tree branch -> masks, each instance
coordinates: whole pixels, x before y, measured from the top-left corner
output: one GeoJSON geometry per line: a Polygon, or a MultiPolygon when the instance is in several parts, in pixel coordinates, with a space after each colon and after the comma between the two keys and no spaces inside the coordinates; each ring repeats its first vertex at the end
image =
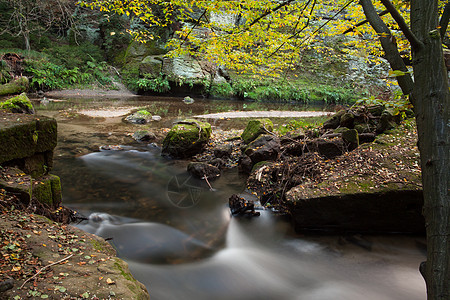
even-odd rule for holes
{"type": "MultiPolygon", "coordinates": [[[[345,30],[342,34],[346,34],[351,32],[355,30],[356,28],[361,26],[369,22],[367,19],[360,22],[345,30]]],[[[385,10],[377,14],[380,16],[380,17],[390,12],[387,10],[385,10]]]]}
{"type": "Polygon", "coordinates": [[[377,13],[375,9],[371,0],[360,0],[365,15],[370,24],[379,36],[380,41],[383,49],[386,55],[386,58],[390,64],[391,68],[394,70],[399,70],[405,73],[405,75],[396,77],[400,87],[405,95],[408,95],[412,92],[414,84],[412,79],[410,75],[406,73],[408,70],[398,50],[395,40],[390,31],[386,25],[377,13]]]}
{"type": "Polygon", "coordinates": [[[423,45],[412,32],[408,25],[407,25],[405,21],[398,11],[389,0],[380,0],[383,5],[384,5],[398,25],[401,30],[410,43],[412,48],[416,50],[421,48],[423,45]]]}
{"type": "Polygon", "coordinates": [[[247,28],[251,27],[252,26],[268,15],[274,12],[275,12],[283,7],[288,5],[295,0],[288,0],[280,4],[276,7],[270,10],[268,10],[263,14],[257,18],[251,23],[249,24],[247,28]]]}
{"type": "Polygon", "coordinates": [[[450,2],[447,2],[445,6],[444,10],[439,23],[440,29],[440,33],[442,40],[445,35],[449,23],[450,15],[450,2]]]}

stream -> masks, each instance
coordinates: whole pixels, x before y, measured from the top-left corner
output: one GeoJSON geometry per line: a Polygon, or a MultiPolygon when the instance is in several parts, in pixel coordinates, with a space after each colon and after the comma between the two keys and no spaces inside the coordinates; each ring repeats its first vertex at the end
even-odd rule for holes
{"type": "MultiPolygon", "coordinates": [[[[127,261],[135,278],[146,285],[152,299],[304,299],[321,300],[336,299],[349,300],[372,299],[426,299],[425,284],[418,270],[419,263],[425,260],[425,239],[421,237],[394,235],[378,236],[371,235],[313,236],[298,234],[292,231],[289,221],[266,210],[260,210],[261,216],[253,218],[231,218],[227,202],[232,193],[245,193],[245,178],[234,169],[224,172],[222,177],[211,183],[213,190],[204,181],[190,177],[186,171],[187,162],[166,159],[160,156],[160,150],[156,145],[137,144],[132,146],[123,146],[121,151],[105,150],[78,156],[64,155],[55,158],[53,174],[60,176],[63,188],[63,204],[90,218],[76,226],[86,231],[108,239],[116,249],[119,257],[127,261]]],[[[130,106],[153,104],[162,111],[169,109],[166,118],[177,118],[186,110],[190,113],[216,112],[210,101],[196,106],[181,106],[179,99],[141,98],[125,103],[130,106]]],[[[58,107],[41,109],[43,113],[49,115],[56,111],[75,105],[91,108],[118,106],[116,99],[98,102],[79,100],[70,100],[58,107]]],[[[89,129],[96,123],[91,120],[66,119],[61,121],[66,128],[70,127],[72,131],[89,129]]],[[[215,106],[230,105],[242,108],[242,102],[214,102],[215,106]]],[[[70,147],[71,139],[60,139],[58,146],[63,149],[70,147]]],[[[94,142],[87,138],[86,143],[94,142]]]]}

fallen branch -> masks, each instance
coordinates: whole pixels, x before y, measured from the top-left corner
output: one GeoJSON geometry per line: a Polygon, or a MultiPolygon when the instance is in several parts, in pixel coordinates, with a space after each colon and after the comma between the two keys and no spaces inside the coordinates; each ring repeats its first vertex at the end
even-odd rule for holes
{"type": "Polygon", "coordinates": [[[38,275],[44,270],[52,266],[60,263],[68,259],[74,255],[75,254],[72,254],[68,256],[67,257],[43,267],[34,275],[28,279],[24,281],[25,282],[21,285],[20,289],[22,289],[26,283],[34,278],[38,275]]]}

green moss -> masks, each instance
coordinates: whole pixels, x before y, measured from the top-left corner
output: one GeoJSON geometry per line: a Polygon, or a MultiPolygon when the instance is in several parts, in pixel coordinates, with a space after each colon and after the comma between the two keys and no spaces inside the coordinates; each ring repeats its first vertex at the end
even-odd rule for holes
{"type": "Polygon", "coordinates": [[[124,266],[117,260],[116,261],[114,264],[114,265],[119,271],[122,276],[127,280],[133,282],[137,282],[131,274],[132,273],[127,272],[124,270],[124,266]]]}
{"type": "Polygon", "coordinates": [[[33,183],[33,197],[35,197],[38,201],[51,207],[53,207],[53,202],[52,191],[51,182],[48,180],[38,180],[34,182],[33,183]]]}
{"type": "Polygon", "coordinates": [[[21,77],[6,84],[0,85],[0,96],[7,95],[22,93],[27,91],[29,87],[29,81],[27,77],[21,77]]]}
{"type": "Polygon", "coordinates": [[[152,114],[151,113],[144,109],[137,111],[137,114],[140,114],[144,116],[148,116],[152,114]]]}
{"type": "Polygon", "coordinates": [[[198,153],[209,140],[212,131],[210,123],[202,122],[192,119],[188,119],[179,124],[175,124],[163,140],[163,148],[162,152],[177,157],[187,157],[198,153]]]}
{"type": "Polygon", "coordinates": [[[61,190],[60,177],[53,175],[49,175],[42,177],[37,180],[33,183],[33,195],[38,201],[51,207],[57,207],[61,202],[61,190]]]}
{"type": "Polygon", "coordinates": [[[273,130],[273,124],[271,120],[269,119],[257,119],[249,121],[244,131],[241,136],[242,140],[247,144],[251,142],[256,139],[259,135],[266,133],[268,132],[266,131],[272,132],[273,130]]]}
{"type": "Polygon", "coordinates": [[[5,101],[0,103],[0,109],[4,109],[8,110],[12,112],[16,112],[24,110],[31,111],[29,112],[34,111],[33,107],[31,102],[25,93],[21,93],[21,94],[11,98],[5,101]]]}

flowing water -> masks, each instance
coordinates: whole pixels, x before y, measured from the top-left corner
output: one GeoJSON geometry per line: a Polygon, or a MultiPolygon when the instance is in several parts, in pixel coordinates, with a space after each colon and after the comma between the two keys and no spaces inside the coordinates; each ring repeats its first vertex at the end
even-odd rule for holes
{"type": "Polygon", "coordinates": [[[418,266],[425,258],[425,243],[422,237],[394,236],[307,236],[295,234],[287,221],[266,210],[261,210],[261,217],[250,218],[231,218],[227,204],[230,194],[245,192],[245,179],[235,170],[226,171],[222,177],[212,183],[212,190],[204,181],[191,178],[186,171],[186,162],[166,160],[160,156],[158,147],[150,145],[125,146],[121,151],[107,150],[80,156],[64,156],[56,159],[53,173],[62,177],[64,204],[77,210],[90,218],[78,227],[106,238],[110,238],[120,257],[127,261],[135,278],[144,283],[153,299],[343,299],[348,300],[371,299],[425,299],[425,285],[418,271],[418,266]]]}

